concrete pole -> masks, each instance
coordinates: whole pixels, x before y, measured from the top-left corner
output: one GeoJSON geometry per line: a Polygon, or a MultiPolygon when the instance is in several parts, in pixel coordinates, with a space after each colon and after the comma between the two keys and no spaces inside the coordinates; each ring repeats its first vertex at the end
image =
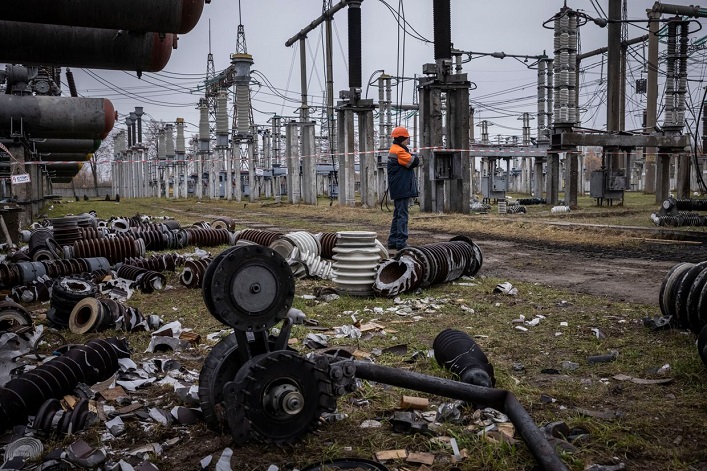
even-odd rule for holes
{"type": "MultiPolygon", "coordinates": [[[[649,21],[648,56],[647,71],[647,79],[646,126],[646,131],[653,132],[656,124],[657,116],[658,84],[658,67],[659,39],[658,37],[660,13],[649,9],[647,13],[649,21]]],[[[656,193],[656,147],[647,147],[645,150],[645,193],[656,193]]],[[[662,203],[662,201],[656,194],[656,203],[662,203]]]]}
{"type": "Polygon", "coordinates": [[[333,16],[331,15],[326,18],[325,23],[326,67],[326,82],[327,104],[327,116],[329,139],[329,148],[332,155],[335,155],[337,148],[336,129],[336,114],[334,109],[333,70],[333,56],[332,33],[332,22],[333,16]]]}
{"type": "Polygon", "coordinates": [[[247,147],[248,151],[248,180],[249,184],[248,199],[249,202],[254,202],[257,198],[257,185],[255,177],[256,176],[255,167],[255,146],[253,142],[250,142],[247,147]]]}
{"type": "Polygon", "coordinates": [[[300,166],[298,138],[297,134],[298,126],[296,122],[292,121],[286,124],[286,147],[285,151],[286,155],[288,173],[287,180],[288,202],[294,204],[298,204],[300,199],[300,166]]]}
{"type": "Polygon", "coordinates": [[[376,206],[376,188],[377,160],[374,152],[374,145],[373,132],[374,122],[372,110],[362,112],[358,113],[359,133],[359,148],[360,178],[361,183],[360,187],[361,201],[363,207],[368,209],[376,206]]]}

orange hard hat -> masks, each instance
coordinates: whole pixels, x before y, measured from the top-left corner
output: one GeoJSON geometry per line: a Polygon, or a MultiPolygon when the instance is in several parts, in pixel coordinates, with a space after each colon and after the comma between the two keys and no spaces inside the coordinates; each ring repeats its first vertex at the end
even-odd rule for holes
{"type": "Polygon", "coordinates": [[[404,127],[397,127],[395,128],[394,128],[391,134],[392,139],[393,138],[402,137],[409,138],[410,136],[407,129],[404,127]]]}

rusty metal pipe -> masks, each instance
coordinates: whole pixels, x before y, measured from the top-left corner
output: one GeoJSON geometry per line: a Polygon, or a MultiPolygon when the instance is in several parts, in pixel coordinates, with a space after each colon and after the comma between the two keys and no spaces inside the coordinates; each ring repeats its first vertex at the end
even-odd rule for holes
{"type": "Polygon", "coordinates": [[[192,30],[197,23],[203,11],[204,0],[141,0],[138,6],[134,0],[73,0],[69,2],[58,2],[54,0],[24,0],[20,2],[7,2],[3,7],[3,20],[12,21],[71,26],[77,26],[135,31],[147,31],[184,34],[192,30]]]}
{"type": "Polygon", "coordinates": [[[5,21],[0,21],[0,44],[4,44],[0,52],[0,62],[17,64],[130,70],[134,71],[155,72],[162,70],[170,59],[172,49],[176,47],[177,36],[171,33],[133,32],[114,29],[105,29],[5,21]]]}
{"type": "Polygon", "coordinates": [[[446,379],[374,364],[362,361],[353,361],[356,369],[356,377],[362,379],[447,397],[474,403],[482,403],[505,413],[509,417],[538,463],[545,471],[569,471],[567,467],[557,454],[533,420],[511,392],[500,389],[481,387],[446,379]]]}

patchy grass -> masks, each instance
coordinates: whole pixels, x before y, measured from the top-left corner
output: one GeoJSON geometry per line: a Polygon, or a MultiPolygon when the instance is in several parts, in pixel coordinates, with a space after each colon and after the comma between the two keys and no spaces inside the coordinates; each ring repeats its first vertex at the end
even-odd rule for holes
{"type": "MultiPolygon", "coordinates": [[[[351,324],[353,315],[362,323],[374,321],[386,327],[384,333],[361,339],[332,339],[330,344],[354,347],[365,353],[399,344],[407,345],[407,354],[374,357],[377,363],[442,377],[452,376],[425,354],[408,363],[415,352],[427,353],[436,335],[447,326],[472,334],[495,366],[497,387],[512,391],[539,425],[559,420],[590,433],[576,453],[562,455],[571,470],[581,470],[590,463],[611,464],[624,461],[630,470],[694,470],[705,458],[703,445],[707,439],[707,391],[704,368],[695,351],[694,336],[680,331],[651,332],[643,327],[642,318],[658,314],[657,306],[623,303],[604,298],[565,291],[519,279],[503,280],[483,276],[483,268],[471,287],[452,282],[400,297],[404,302],[428,298],[437,308],[424,304],[410,316],[402,316],[386,310],[396,305],[393,299],[342,297],[328,303],[301,298],[330,281],[299,280],[294,305],[325,328],[351,324]],[[618,373],[640,378],[673,378],[671,384],[643,385],[613,379],[618,373]],[[509,281],[520,290],[517,296],[494,295],[493,288],[502,281],[509,281]],[[587,356],[618,351],[616,362],[589,365],[587,356]],[[540,323],[524,332],[514,329],[521,314],[528,320],[543,315],[540,323]],[[671,366],[667,376],[658,376],[655,371],[666,363],[671,366]],[[577,369],[563,369],[563,362],[577,363],[577,369]],[[594,417],[586,414],[603,413],[611,418],[594,417]],[[559,374],[541,373],[554,368],[559,374]],[[604,333],[600,339],[592,328],[604,333]]],[[[387,421],[405,394],[429,397],[432,409],[450,399],[366,382],[358,391],[338,400],[339,411],[348,415],[343,420],[326,423],[293,446],[280,447],[256,443],[234,449],[233,467],[240,470],[264,470],[270,465],[302,467],[321,460],[344,457],[372,458],[377,450],[398,449],[436,453],[435,470],[451,469],[451,449],[428,436],[393,434],[387,421]],[[362,429],[359,425],[368,418],[382,421],[382,429],[362,429]]],[[[100,217],[142,215],[174,217],[184,225],[225,215],[236,219],[239,229],[248,227],[333,232],[340,230],[377,230],[383,239],[391,214],[377,209],[346,208],[322,199],[319,206],[213,201],[123,200],[119,203],[96,201],[55,204],[49,217],[95,210],[100,217]]],[[[616,229],[598,234],[591,228],[563,227],[547,223],[568,221],[607,225],[652,227],[648,215],[658,209],[651,196],[628,193],[625,206],[594,208],[588,199],[582,199],[579,211],[564,215],[550,215],[547,207],[529,207],[528,215],[430,215],[413,208],[411,228],[427,230],[437,235],[463,233],[482,238],[510,235],[518,240],[550,241],[558,246],[584,245],[629,248],[639,244],[616,229]]],[[[179,436],[182,441],[152,460],[162,469],[197,469],[200,458],[230,446],[230,437],[213,433],[202,425],[189,428],[177,427],[144,430],[132,421],[130,435],[112,443],[114,451],[179,436]]],[[[176,320],[204,336],[224,328],[205,309],[200,291],[182,288],[176,274],[168,274],[169,289],[147,295],[138,293],[128,302],[146,314],[157,313],[167,322],[176,320]]],[[[537,465],[524,444],[493,444],[478,435],[480,428],[469,422],[461,425],[444,424],[442,432],[468,450],[469,458],[454,466],[466,470],[531,470],[537,465]]],[[[178,401],[174,394],[152,387],[139,397],[168,409],[178,401]]],[[[150,339],[146,332],[128,335],[136,360],[151,357],[143,353],[150,339]]],[[[198,369],[209,348],[205,343],[195,352],[183,353],[179,360],[189,368],[198,369]]],[[[301,342],[293,347],[305,353],[302,342],[310,329],[297,325],[291,334],[301,342]]],[[[393,461],[387,466],[414,470],[418,466],[393,461]]],[[[91,443],[98,444],[101,438],[94,430],[87,433],[91,443]]]]}

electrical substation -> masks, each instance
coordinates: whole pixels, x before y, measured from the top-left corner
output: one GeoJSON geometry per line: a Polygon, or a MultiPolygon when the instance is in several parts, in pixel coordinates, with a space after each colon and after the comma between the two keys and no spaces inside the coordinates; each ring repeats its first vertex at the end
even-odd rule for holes
{"type": "MultiPolygon", "coordinates": [[[[10,63],[3,72],[2,119],[2,196],[17,202],[23,221],[33,221],[45,199],[53,196],[53,184],[70,182],[112,130],[113,149],[111,197],[136,198],[142,197],[199,198],[254,201],[267,198],[290,203],[315,204],[323,195],[342,205],[374,207],[385,198],[385,162],[391,129],[405,111],[416,139],[413,146],[423,159],[418,174],[421,211],[469,213],[472,200],[504,201],[508,191],[531,195],[551,206],[562,203],[574,208],[579,194],[589,193],[599,205],[623,202],[624,191],[655,192],[657,203],[667,199],[673,187],[679,199],[704,186],[700,166],[702,146],[694,140],[698,130],[686,127],[688,81],[703,78],[687,76],[691,53],[705,41],[690,32],[691,19],[706,16],[705,8],[657,3],[647,11],[645,35],[626,38],[626,2],[611,0],[605,18],[596,18],[565,4],[540,27],[553,30],[554,42],[539,53],[526,55],[501,52],[475,52],[452,47],[451,0],[431,2],[435,53],[414,77],[415,94],[411,103],[393,102],[390,90],[404,81],[381,68],[379,77],[366,85],[378,85],[378,100],[362,97],[361,24],[365,19],[366,2],[354,0],[324,1],[321,15],[289,39],[284,47],[299,46],[301,98],[296,118],[272,114],[267,123],[255,123],[251,97],[253,80],[269,83],[266,76],[250,74],[258,59],[247,52],[245,27],[241,18],[229,67],[216,72],[211,49],[196,105],[199,111],[198,134],[186,141],[182,116],[151,130],[149,147],[143,128],[147,106],[117,113],[109,99],[76,97],[70,67],[132,70],[140,74],[164,69],[179,35],[186,33],[196,24],[204,4],[179,2],[182,20],[134,20],[118,13],[111,21],[101,17],[95,4],[76,12],[29,13],[26,6],[11,6],[2,23],[3,61],[10,63]],[[475,119],[473,76],[463,72],[463,63],[484,56],[500,59],[514,58],[537,72],[537,109],[521,112],[522,135],[494,143],[489,136],[490,119],[475,119]],[[606,103],[607,129],[588,129],[581,121],[581,70],[588,58],[606,55],[606,86],[598,99],[606,103]],[[306,51],[308,35],[323,27],[326,89],[319,114],[311,112],[306,51]],[[644,53],[646,78],[636,79],[636,90],[647,95],[642,128],[625,130],[627,91],[635,85],[627,82],[626,63],[639,47],[644,53]],[[334,99],[332,21],[345,13],[348,27],[348,86],[334,99]],[[605,28],[607,47],[580,53],[579,33],[583,28],[605,28]],[[596,149],[602,165],[589,171],[583,162],[586,148],[596,149]],[[10,174],[26,174],[33,184],[10,186],[10,174]],[[70,93],[60,86],[64,66],[70,93]],[[535,137],[531,136],[531,119],[537,122],[535,137]],[[124,35],[122,29],[145,32],[124,35]],[[659,77],[664,90],[659,103],[659,77]]],[[[155,1],[145,5],[157,18],[162,7],[155,1]]],[[[699,117],[692,117],[692,128],[697,128],[699,117]]]]}
{"type": "MultiPolygon", "coordinates": [[[[691,200],[691,195],[707,193],[707,121],[705,76],[707,36],[698,36],[707,8],[655,2],[640,19],[628,17],[628,0],[591,0],[592,13],[569,0],[558,0],[555,12],[517,35],[517,51],[490,51],[455,40],[453,0],[425,0],[428,40],[405,17],[402,0],[397,11],[384,0],[322,0],[321,13],[292,28],[266,45],[293,53],[286,89],[257,67],[270,59],[248,48],[246,33],[253,2],[238,2],[234,39],[208,24],[208,52],[193,75],[166,71],[178,44],[193,42],[212,0],[24,0],[3,5],[0,38],[0,243],[0,289],[8,295],[0,304],[0,432],[4,432],[1,469],[31,469],[10,456],[13,443],[51,438],[53,444],[100,423],[99,450],[77,438],[64,452],[46,454],[39,469],[90,469],[151,470],[149,459],[168,450],[160,464],[193,465],[208,435],[223,459],[200,458],[201,469],[229,470],[233,452],[220,437],[230,433],[229,446],[292,445],[320,426],[338,434],[333,440],[319,436],[302,447],[321,455],[360,451],[343,439],[370,441],[349,430],[384,428],[380,420],[352,423],[365,414],[384,420],[378,390],[404,389],[389,428],[427,450],[410,460],[406,449],[377,450],[371,469],[385,470],[384,461],[404,460],[426,469],[470,468],[474,452],[492,468],[532,459],[544,470],[620,470],[629,459],[653,460],[654,414],[669,416],[701,393],[693,365],[671,355],[683,339],[663,327],[690,329],[696,336],[700,358],[707,363],[707,261],[675,264],[660,286],[659,317],[639,317],[654,265],[706,242],[702,231],[671,233],[688,248],[660,250],[626,244],[623,232],[606,243],[547,237],[548,220],[504,238],[510,223],[482,233],[483,243],[513,246],[498,267],[476,277],[485,262],[481,248],[468,234],[525,210],[522,204],[547,205],[550,213],[574,212],[582,195],[603,218],[635,192],[649,193],[662,208],[650,218],[657,225],[707,225],[707,218],[683,210],[707,210],[707,199],[691,200]],[[97,218],[96,211],[52,219],[53,206],[88,195],[139,209],[165,202],[161,216],[97,218]],[[398,48],[381,63],[366,62],[366,46],[380,39],[366,31],[372,2],[384,4],[396,20],[398,48]],[[158,92],[130,92],[94,71],[120,72],[166,90],[189,95],[190,112],[156,120],[156,105],[173,106],[158,92]],[[486,94],[477,61],[508,61],[532,82],[486,94]],[[412,342],[365,353],[362,344],[377,337],[423,343],[431,339],[424,322],[444,328],[427,351],[412,342]],[[163,289],[171,291],[154,303],[176,319],[170,322],[122,303],[163,289]],[[670,350],[662,366],[639,376],[640,340],[652,335],[647,348],[670,350]],[[405,36],[431,47],[417,70],[405,72],[405,36]],[[343,223],[367,230],[281,232],[276,226],[314,221],[321,226],[343,223]],[[387,248],[378,238],[380,209],[397,193],[387,248]],[[433,243],[408,246],[408,211],[418,203],[417,231],[433,243]],[[526,51],[520,38],[534,28],[552,38],[541,50],[526,51]],[[184,228],[167,210],[176,214],[200,214],[197,205],[218,215],[184,228]],[[127,337],[146,341],[150,362],[133,363],[127,337]],[[116,93],[96,97],[76,85],[79,73],[116,93]],[[606,46],[584,52],[582,37],[600,31],[606,46]],[[338,25],[347,25],[342,62],[335,61],[338,25]],[[237,229],[236,209],[265,229],[237,229]],[[496,371],[479,344],[503,351],[496,371]],[[641,293],[625,295],[627,273],[636,273],[641,293]],[[61,330],[94,336],[84,345],[62,338],[61,330]],[[347,84],[335,87],[335,64],[345,63],[347,84]],[[514,388],[532,408],[527,411],[511,390],[496,388],[496,378],[514,388]],[[567,282],[556,286],[532,275],[551,273],[567,282]],[[661,408],[659,413],[640,411],[639,396],[661,408]],[[495,204],[501,217],[462,217],[475,212],[486,212],[495,204]],[[235,44],[227,58],[211,51],[224,42],[235,44]],[[456,401],[437,405],[408,391],[456,401]],[[167,283],[181,266],[182,292],[167,283]],[[319,90],[313,83],[319,53],[323,63],[319,90]],[[50,304],[30,314],[18,302],[50,304]],[[515,283],[494,281],[514,270],[521,274],[515,283]],[[120,99],[140,97],[139,105],[122,110],[120,99]],[[315,294],[295,296],[296,279],[308,279],[299,285],[315,294]],[[111,328],[127,338],[94,338],[111,328]],[[643,391],[654,386],[676,406],[643,391]],[[194,252],[145,255],[147,251],[185,250],[194,246],[194,252]],[[648,429],[641,441],[615,439],[648,429]],[[259,99],[262,90],[281,100],[283,105],[259,99]],[[611,460],[609,465],[589,464],[589,457],[611,460]],[[353,320],[335,327],[327,317],[353,320]],[[99,196],[99,176],[108,174],[108,180],[99,196]],[[181,321],[195,319],[198,326],[182,328],[181,321]],[[132,451],[138,440],[157,441],[132,451]],[[295,303],[315,312],[310,319],[295,303]],[[610,350],[587,356],[587,348],[610,350]],[[457,286],[431,291],[442,282],[457,286]],[[600,112],[607,125],[594,126],[600,112]],[[215,256],[208,250],[228,245],[215,256]]],[[[674,454],[683,438],[663,444],[661,464],[696,464],[702,435],[683,416],[674,420],[692,454],[674,454]]],[[[300,450],[277,448],[293,470],[300,450]]],[[[507,35],[501,15],[493,20],[499,36],[507,35]]]]}

